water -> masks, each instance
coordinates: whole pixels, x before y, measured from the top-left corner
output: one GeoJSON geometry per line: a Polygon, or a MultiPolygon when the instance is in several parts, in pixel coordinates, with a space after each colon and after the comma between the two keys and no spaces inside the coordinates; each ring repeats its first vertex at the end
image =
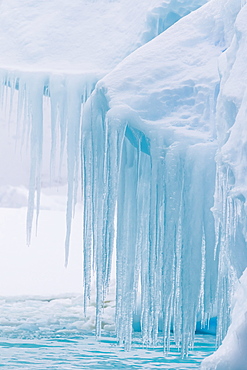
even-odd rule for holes
{"type": "Polygon", "coordinates": [[[203,358],[214,351],[214,337],[210,335],[196,335],[195,347],[187,359],[182,360],[174,343],[172,343],[169,357],[165,358],[163,354],[162,338],[156,348],[145,348],[142,344],[140,334],[136,332],[131,352],[125,352],[118,344],[112,332],[104,332],[101,339],[97,341],[94,335],[93,330],[89,331],[89,323],[92,318],[82,318],[81,299],[75,298],[63,298],[52,300],[22,300],[16,301],[2,300],[0,307],[0,367],[10,370],[15,369],[49,370],[54,369],[64,370],[77,369],[169,369],[194,369],[198,368],[203,358]]]}
{"type": "Polygon", "coordinates": [[[181,360],[176,348],[172,346],[169,358],[164,358],[161,345],[154,349],[150,350],[143,348],[139,338],[136,338],[134,343],[133,348],[129,353],[118,347],[115,339],[110,336],[104,336],[100,341],[96,341],[95,337],[89,334],[80,335],[75,336],[59,332],[61,333],[51,333],[41,338],[25,339],[19,338],[13,339],[1,338],[0,346],[1,352],[1,366],[9,369],[102,369],[157,369],[162,367],[162,369],[188,369],[197,368],[205,355],[212,353],[214,346],[212,338],[208,336],[199,336],[194,350],[186,360],[181,360]]]}

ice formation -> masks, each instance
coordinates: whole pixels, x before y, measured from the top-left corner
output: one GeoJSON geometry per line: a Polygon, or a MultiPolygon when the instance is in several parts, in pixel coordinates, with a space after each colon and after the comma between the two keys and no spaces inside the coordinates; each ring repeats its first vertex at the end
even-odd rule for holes
{"type": "Polygon", "coordinates": [[[233,369],[240,370],[245,370],[247,361],[246,347],[247,337],[247,321],[246,317],[247,307],[247,289],[246,291],[247,283],[247,270],[245,270],[243,274],[237,287],[236,292],[233,299],[234,303],[233,304],[234,306],[232,314],[232,323],[222,344],[219,348],[215,353],[204,360],[201,367],[202,370],[229,370],[233,369]]]}
{"type": "Polygon", "coordinates": [[[84,212],[83,228],[84,246],[84,308],[90,298],[92,271],[96,274],[96,333],[100,336],[102,311],[111,273],[112,255],[116,248],[116,329],[119,340],[129,349],[131,345],[133,314],[140,303],[143,340],[147,345],[157,341],[159,318],[163,318],[164,351],[169,350],[170,329],[184,357],[193,343],[196,323],[199,319],[204,326],[213,315],[218,315],[218,345],[225,336],[229,325],[232,292],[247,264],[246,243],[245,129],[246,75],[244,60],[246,53],[246,2],[242,0],[178,1],[140,1],[133,8],[132,1],[95,1],[75,2],[71,9],[45,4],[33,6],[33,0],[25,1],[26,13],[13,0],[1,2],[0,44],[3,51],[0,61],[1,95],[2,106],[12,106],[13,96],[18,93],[18,123],[23,142],[30,139],[31,161],[27,223],[27,240],[30,241],[35,207],[38,218],[43,150],[43,103],[48,97],[51,110],[51,180],[61,163],[66,148],[68,181],[66,264],[68,260],[71,221],[81,178],[84,212]],[[5,38],[13,8],[14,15],[14,31],[19,30],[17,42],[8,32],[8,43],[5,38]],[[74,21],[76,38],[71,29],[71,14],[77,14],[74,21]],[[45,23],[40,22],[43,13],[52,14],[45,23]],[[95,14],[94,23],[87,21],[88,14],[95,14]],[[58,33],[62,26],[68,33],[58,33]],[[31,14],[31,22],[24,14],[31,14]],[[13,67],[6,67],[11,59],[13,67]],[[75,71],[69,70],[72,62],[75,71]],[[12,53],[7,52],[10,43],[12,53]],[[36,32],[30,32],[33,26],[36,32]]]}
{"type": "MultiPolygon", "coordinates": [[[[162,11],[162,16],[166,18],[177,9],[179,13],[183,13],[184,5],[175,1],[170,3],[153,0],[151,8],[149,1],[139,1],[140,5],[134,8],[128,3],[122,1],[113,3],[106,0],[95,2],[75,2],[72,7],[62,7],[55,3],[51,4],[43,3],[34,5],[33,1],[26,1],[24,8],[19,6],[16,0],[10,2],[2,1],[0,19],[1,24],[0,43],[2,48],[0,76],[1,80],[1,88],[2,106],[9,106],[10,112],[13,100],[14,90],[18,89],[18,108],[17,117],[18,125],[22,126],[22,142],[30,140],[30,146],[31,168],[30,173],[27,224],[27,241],[30,245],[31,233],[35,207],[38,220],[40,197],[40,182],[42,157],[43,113],[44,96],[50,97],[51,113],[51,174],[55,169],[55,152],[60,149],[60,168],[66,141],[67,153],[68,190],[66,256],[67,265],[72,213],[76,200],[79,162],[79,152],[81,117],[83,105],[93,90],[97,81],[110,70],[120,61],[144,42],[142,35],[150,28],[147,16],[157,4],[162,11]],[[73,20],[73,33],[71,29],[71,16],[73,20]],[[94,22],[87,21],[93,15],[94,22]],[[60,146],[56,144],[59,135],[60,146]],[[46,21],[42,22],[45,14],[46,21]],[[108,24],[112,24],[111,30],[108,24]]],[[[154,23],[155,35],[163,31],[165,26],[158,28],[154,23]]],[[[190,11],[201,5],[196,3],[189,7],[190,11]]]]}
{"type": "MultiPolygon", "coordinates": [[[[230,292],[236,290],[237,283],[237,291],[234,297],[231,324],[222,345],[216,353],[203,362],[202,369],[228,370],[232,369],[245,370],[247,361],[246,354],[246,286],[246,242],[247,238],[246,231],[246,144],[246,88],[247,76],[244,61],[247,50],[246,38],[247,34],[246,18],[247,14],[247,8],[245,1],[235,23],[233,39],[230,46],[220,59],[221,89],[218,100],[218,127],[219,149],[217,159],[217,171],[218,185],[216,189],[214,213],[219,232],[221,263],[219,269],[219,289],[230,283],[230,292]],[[236,282],[241,275],[240,284],[236,282]]],[[[225,315],[229,307],[225,303],[232,298],[232,294],[222,299],[221,315],[225,315]]]]}
{"type": "MultiPolygon", "coordinates": [[[[141,291],[143,339],[148,343],[156,340],[159,315],[163,315],[165,346],[169,346],[169,337],[171,322],[177,343],[181,348],[182,354],[186,354],[189,346],[193,344],[193,335],[198,315],[204,324],[213,313],[215,303],[218,311],[218,342],[222,340],[228,327],[229,307],[228,294],[234,273],[233,268],[227,269],[227,276],[223,273],[224,255],[224,245],[221,228],[226,222],[217,217],[217,202],[224,204],[218,193],[223,186],[219,181],[219,174],[215,167],[215,155],[218,145],[215,127],[219,112],[221,82],[218,67],[219,58],[230,45],[233,37],[233,25],[242,4],[234,2],[220,3],[212,2],[183,19],[151,42],[130,55],[99,83],[85,108],[83,154],[85,171],[84,194],[86,215],[84,232],[88,239],[94,241],[95,255],[100,259],[96,264],[97,278],[100,282],[98,314],[108,281],[108,263],[113,245],[114,212],[117,207],[116,245],[117,253],[117,325],[119,338],[129,345],[132,331],[132,314],[135,309],[138,287],[141,291]],[[216,232],[211,211],[215,186],[216,186],[215,209],[216,232]],[[226,18],[231,10],[231,18],[226,18]]],[[[89,290],[90,274],[91,269],[85,256],[85,291],[89,290]]],[[[89,243],[85,240],[85,255],[90,257],[89,243]]],[[[223,236],[231,232],[223,230],[223,236]]],[[[231,215],[233,223],[234,228],[235,216],[231,215]]]]}

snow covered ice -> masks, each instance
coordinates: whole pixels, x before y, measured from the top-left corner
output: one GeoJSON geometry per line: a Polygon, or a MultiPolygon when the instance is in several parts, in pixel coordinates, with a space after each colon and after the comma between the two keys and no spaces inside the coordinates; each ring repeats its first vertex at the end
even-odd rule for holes
{"type": "Polygon", "coordinates": [[[86,311],[92,289],[96,289],[96,333],[100,336],[102,312],[112,273],[116,269],[116,331],[118,339],[129,350],[132,338],[133,312],[140,311],[143,342],[148,345],[156,343],[161,319],[165,352],[169,351],[171,329],[183,357],[193,345],[196,324],[199,320],[204,327],[212,316],[217,316],[217,344],[223,346],[201,366],[205,369],[233,369],[236,354],[240,354],[238,369],[244,369],[245,358],[241,350],[246,342],[246,335],[238,334],[245,324],[244,319],[238,319],[237,310],[244,318],[245,306],[241,306],[242,294],[234,294],[240,281],[243,291],[246,284],[244,272],[247,266],[246,231],[246,90],[247,77],[245,65],[247,28],[246,23],[247,4],[242,0],[178,1],[144,0],[128,1],[74,1],[73,5],[52,3],[34,4],[34,0],[27,0],[20,6],[16,0],[3,0],[0,5],[0,84],[1,102],[13,130],[13,119],[17,121],[16,137],[23,154],[26,145],[30,146],[30,172],[29,181],[24,173],[22,184],[9,175],[9,181],[1,180],[1,205],[22,204],[26,198],[25,188],[29,187],[27,221],[27,243],[31,243],[34,215],[38,218],[42,201],[42,182],[60,187],[67,182],[67,202],[65,252],[65,264],[69,261],[71,222],[81,190],[83,201],[83,238],[84,306],[86,311]],[[224,359],[225,347],[234,342],[237,335],[241,344],[224,359]],[[19,199],[12,191],[18,186],[19,199]],[[116,261],[116,266],[112,269],[112,260],[116,261]]]}

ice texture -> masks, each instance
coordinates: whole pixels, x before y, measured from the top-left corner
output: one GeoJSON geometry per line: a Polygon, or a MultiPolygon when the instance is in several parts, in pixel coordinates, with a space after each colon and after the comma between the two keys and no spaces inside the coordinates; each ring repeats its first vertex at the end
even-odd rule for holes
{"type": "Polygon", "coordinates": [[[1,50],[0,63],[1,67],[25,68],[27,70],[58,70],[102,72],[109,72],[125,57],[146,41],[144,34],[148,34],[150,39],[160,33],[166,28],[174,23],[177,19],[202,5],[207,0],[195,0],[191,1],[185,0],[135,0],[135,6],[131,0],[75,0],[72,4],[65,1],[54,0],[53,2],[36,2],[32,0],[25,0],[21,3],[17,0],[2,0],[0,4],[0,46],[1,50]]]}
{"type": "Polygon", "coordinates": [[[247,270],[245,270],[237,286],[237,288],[233,298],[232,322],[225,338],[222,344],[217,351],[202,362],[201,369],[204,370],[229,370],[233,369],[240,370],[245,370],[247,361],[246,347],[247,339],[247,321],[246,317],[247,307],[246,303],[247,301],[247,270]]]}
{"type": "MultiPolygon", "coordinates": [[[[43,106],[45,97],[50,97],[51,121],[51,159],[50,170],[51,184],[56,173],[60,173],[65,147],[67,152],[68,193],[67,214],[67,228],[65,260],[66,265],[68,261],[69,245],[71,229],[71,221],[77,196],[80,153],[81,119],[84,103],[93,90],[97,81],[102,77],[126,56],[145,42],[143,35],[150,26],[148,22],[148,15],[159,2],[158,0],[140,2],[140,6],[132,7],[128,1],[113,2],[107,0],[76,2],[71,6],[44,3],[36,4],[33,0],[26,1],[20,5],[16,0],[1,2],[0,25],[0,43],[2,52],[0,59],[1,98],[2,106],[12,111],[12,105],[14,100],[15,90],[18,90],[18,109],[17,116],[18,126],[17,133],[21,134],[21,139],[24,144],[30,139],[30,154],[31,162],[30,166],[29,189],[27,223],[27,244],[30,244],[34,214],[36,208],[36,227],[38,219],[40,203],[41,175],[43,152],[43,106]],[[59,151],[59,163],[54,159],[59,151]],[[70,25],[73,18],[73,29],[70,25]]],[[[186,6],[186,2],[178,3],[174,1],[170,3],[162,3],[163,13],[169,13],[170,6],[174,9],[186,6]]],[[[189,7],[190,11],[201,5],[196,3],[189,7]]],[[[155,34],[160,33],[164,29],[159,29],[155,34]]]]}
{"type": "MultiPolygon", "coordinates": [[[[188,348],[192,346],[196,323],[199,316],[204,326],[217,308],[218,316],[218,343],[224,337],[229,323],[230,289],[235,270],[230,264],[226,277],[222,268],[224,261],[224,245],[220,239],[219,221],[215,215],[216,231],[211,209],[214,204],[214,191],[219,189],[215,158],[218,145],[216,123],[219,116],[217,101],[222,83],[218,68],[219,58],[230,45],[234,34],[234,23],[242,4],[234,1],[222,2],[211,1],[205,6],[185,17],[150,42],[130,55],[96,85],[96,89],[85,106],[83,128],[84,189],[89,189],[84,195],[85,214],[84,233],[88,238],[84,240],[85,266],[85,291],[89,292],[92,264],[86,256],[96,255],[96,268],[98,300],[97,313],[100,322],[101,308],[108,282],[108,267],[114,243],[113,231],[116,211],[116,240],[117,262],[116,269],[117,285],[116,289],[117,305],[116,311],[117,331],[120,340],[129,348],[131,341],[132,317],[137,305],[137,296],[141,294],[141,323],[144,343],[156,343],[160,314],[163,319],[164,349],[168,349],[171,326],[183,356],[187,354],[188,348]]],[[[223,200],[216,195],[215,200],[223,204],[223,200]]],[[[232,224],[236,218],[232,215],[232,224]]]]}
{"type": "Polygon", "coordinates": [[[206,3],[208,0],[194,0],[190,1],[182,0],[158,0],[149,10],[147,14],[146,21],[146,29],[142,36],[142,42],[145,43],[149,41],[163,32],[183,17],[189,14],[190,12],[195,10],[206,3]]]}
{"type": "Polygon", "coordinates": [[[246,354],[246,296],[246,243],[247,239],[246,228],[246,123],[246,88],[247,76],[244,61],[247,50],[246,46],[247,27],[246,23],[247,9],[246,2],[243,2],[235,24],[233,38],[230,46],[220,59],[221,88],[218,100],[218,110],[217,124],[219,147],[218,154],[216,158],[217,166],[217,182],[215,198],[214,214],[217,226],[221,257],[219,286],[219,292],[225,292],[221,299],[221,315],[225,315],[232,303],[233,309],[230,326],[222,345],[213,356],[203,362],[202,369],[232,369],[245,370],[247,361],[246,354]],[[240,284],[235,282],[240,278],[240,284]],[[229,289],[225,286],[229,283],[229,289]],[[232,302],[233,293],[234,297],[232,302]]]}
{"type": "MultiPolygon", "coordinates": [[[[68,263],[71,223],[79,189],[81,186],[84,211],[83,225],[84,301],[85,312],[91,296],[93,272],[95,273],[96,297],[96,335],[100,336],[104,301],[109,288],[114,250],[116,251],[116,331],[119,340],[128,350],[131,346],[133,315],[140,305],[143,342],[150,346],[157,342],[159,320],[162,319],[165,353],[169,351],[171,328],[183,358],[193,344],[197,320],[205,327],[213,315],[218,315],[217,344],[225,337],[230,321],[230,310],[234,289],[247,264],[246,241],[246,136],[245,132],[246,108],[246,0],[178,1],[138,1],[134,8],[131,1],[76,1],[71,9],[44,3],[35,5],[31,0],[25,2],[26,14],[14,0],[1,2],[1,46],[0,69],[1,104],[11,112],[16,93],[18,97],[17,119],[22,141],[30,143],[30,174],[27,221],[27,242],[30,243],[35,208],[38,219],[40,205],[41,173],[43,155],[44,103],[48,98],[51,112],[50,178],[60,171],[63,158],[66,152],[68,181],[65,263],[68,263]],[[14,29],[18,30],[19,42],[8,33],[12,5],[14,16],[14,29]],[[75,38],[71,29],[71,14],[76,14],[74,21],[75,38]],[[45,23],[41,23],[40,14],[50,14],[45,23]],[[12,54],[7,49],[6,34],[10,41],[12,54]],[[57,42],[58,28],[62,24],[63,29],[57,42]],[[94,14],[93,23],[88,14],[94,14]],[[29,34],[33,26],[36,32],[29,34]]],[[[236,316],[233,312],[229,333],[236,332],[236,316]]],[[[242,305],[238,294],[235,310],[242,305]]],[[[240,340],[244,343],[245,336],[241,335],[240,340]]]]}

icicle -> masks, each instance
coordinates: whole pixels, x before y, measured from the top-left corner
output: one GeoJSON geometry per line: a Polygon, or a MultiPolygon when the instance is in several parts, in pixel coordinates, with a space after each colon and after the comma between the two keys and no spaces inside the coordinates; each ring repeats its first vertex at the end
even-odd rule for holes
{"type": "Polygon", "coordinates": [[[95,259],[96,273],[96,333],[98,337],[101,332],[101,312],[103,304],[103,283],[102,279],[103,239],[102,233],[103,227],[103,213],[104,191],[104,148],[105,144],[104,123],[104,106],[101,112],[96,111],[96,117],[94,107],[87,103],[88,111],[86,107],[84,114],[82,136],[82,159],[83,181],[82,185],[83,191],[84,213],[84,228],[83,232],[84,246],[84,308],[85,310],[87,300],[90,299],[90,292],[92,261],[92,253],[95,259]],[[97,125],[97,130],[93,130],[95,122],[97,125]]]}
{"type": "MultiPolygon", "coordinates": [[[[30,242],[36,195],[37,218],[39,211],[42,155],[43,116],[43,90],[51,98],[51,176],[54,176],[58,138],[60,134],[60,164],[63,154],[66,136],[68,182],[67,223],[65,262],[68,262],[71,223],[77,198],[77,189],[80,165],[82,170],[82,186],[84,209],[83,231],[84,243],[84,310],[90,297],[92,269],[96,270],[96,335],[101,335],[101,316],[109,283],[114,243],[116,242],[117,268],[116,306],[116,329],[119,340],[128,350],[131,346],[133,313],[140,295],[141,307],[141,322],[143,341],[146,345],[155,345],[158,337],[159,319],[163,318],[164,352],[168,353],[172,326],[175,340],[183,355],[187,355],[188,349],[193,343],[196,322],[199,316],[203,321],[210,316],[215,295],[215,275],[211,276],[209,270],[217,270],[218,252],[214,253],[214,227],[210,210],[212,205],[214,181],[214,147],[209,144],[187,146],[177,143],[167,146],[164,138],[149,132],[149,139],[133,125],[135,117],[127,107],[121,106],[109,109],[104,87],[98,86],[92,97],[84,104],[94,88],[95,81],[87,81],[84,77],[59,75],[47,76],[42,74],[30,83],[30,76],[24,75],[18,79],[19,94],[18,119],[25,121],[23,137],[27,137],[30,131],[31,150],[30,189],[27,220],[27,241],[30,242]],[[203,178],[208,175],[210,181],[203,178]],[[115,217],[118,223],[115,229],[115,217]]],[[[226,206],[228,214],[236,212],[236,207],[230,203],[226,206]]],[[[5,77],[5,83],[13,89],[17,78],[8,83],[5,77]]]]}
{"type": "Polygon", "coordinates": [[[173,318],[173,326],[175,342],[180,345],[181,337],[180,339],[181,324],[180,320],[181,316],[181,301],[180,303],[181,276],[181,197],[183,186],[183,171],[181,149],[177,145],[173,145],[167,149],[165,159],[165,167],[164,186],[165,198],[163,220],[164,227],[163,256],[162,291],[162,301],[164,344],[164,350],[166,354],[169,351],[171,323],[173,318]]]}
{"type": "Polygon", "coordinates": [[[132,336],[132,316],[134,309],[134,288],[135,284],[134,280],[135,274],[136,249],[137,211],[137,206],[136,202],[137,196],[138,173],[137,169],[138,153],[128,140],[124,140],[120,174],[121,181],[119,186],[117,226],[117,307],[116,318],[118,335],[120,343],[124,343],[127,350],[130,348],[132,336]]]}
{"type": "Polygon", "coordinates": [[[50,179],[52,180],[55,176],[55,168],[57,148],[57,139],[59,136],[58,131],[60,134],[60,145],[59,152],[60,150],[59,159],[59,167],[58,172],[59,178],[61,175],[61,169],[63,158],[65,143],[65,136],[66,128],[65,115],[64,111],[66,106],[66,91],[65,80],[63,75],[51,75],[49,83],[50,100],[51,110],[51,141],[50,164],[50,179]]]}
{"type": "Polygon", "coordinates": [[[43,142],[43,100],[44,80],[44,76],[40,75],[30,76],[26,83],[28,106],[28,117],[26,117],[27,123],[31,127],[30,150],[31,164],[29,184],[28,210],[27,215],[27,244],[29,245],[31,240],[32,226],[35,203],[35,193],[37,197],[36,202],[36,225],[38,221],[40,202],[40,192],[41,188],[40,183],[40,178],[42,158],[43,142]]]}
{"type": "Polygon", "coordinates": [[[66,87],[67,89],[67,160],[68,182],[67,210],[66,217],[66,222],[67,226],[65,246],[65,266],[68,262],[69,251],[69,247],[71,228],[71,222],[73,214],[73,210],[75,202],[75,194],[76,188],[75,184],[78,180],[78,166],[79,152],[80,136],[81,128],[80,130],[81,114],[81,96],[74,82],[69,80],[66,87]]]}
{"type": "Polygon", "coordinates": [[[237,221],[236,208],[238,208],[236,204],[238,201],[232,199],[230,195],[231,186],[231,178],[230,169],[219,162],[217,168],[217,177],[219,180],[216,186],[216,194],[215,198],[217,202],[214,210],[215,214],[216,224],[220,231],[217,242],[219,251],[219,266],[217,288],[217,307],[218,311],[217,328],[217,337],[216,341],[218,346],[220,345],[226,334],[230,321],[230,314],[232,290],[237,279],[236,274],[230,260],[231,256],[230,250],[233,249],[235,243],[236,235],[237,221]]]}
{"type": "MultiPolygon", "coordinates": [[[[92,211],[93,203],[93,179],[92,146],[92,142],[91,129],[87,130],[83,125],[82,146],[82,181],[83,203],[84,207],[83,226],[83,233],[84,271],[84,313],[86,310],[87,300],[90,300],[91,282],[92,258],[93,236],[93,209],[92,211]]],[[[85,120],[85,112],[84,114],[84,122],[85,120]]]]}
{"type": "MultiPolygon", "coordinates": [[[[83,104],[94,89],[97,76],[79,76],[70,76],[65,78],[66,98],[66,108],[65,112],[66,116],[67,136],[67,162],[68,184],[67,206],[66,219],[67,228],[66,232],[65,249],[65,265],[67,265],[68,261],[72,218],[77,200],[77,193],[79,177],[79,168],[81,168],[80,160],[81,160],[80,146],[83,141],[81,138],[81,131],[82,119],[81,119],[83,104]]],[[[61,132],[61,154],[63,150],[64,122],[60,124],[61,132]]],[[[63,118],[63,113],[59,115],[63,118]]]]}
{"type": "Polygon", "coordinates": [[[65,245],[65,265],[68,261],[68,259],[72,216],[77,199],[80,163],[81,129],[82,123],[81,119],[83,105],[94,89],[96,83],[100,76],[96,74],[78,75],[55,74],[19,72],[15,71],[10,72],[0,71],[1,86],[0,97],[3,108],[9,108],[9,112],[12,112],[13,97],[17,88],[18,92],[17,123],[16,136],[21,138],[21,148],[25,145],[30,148],[30,157],[31,161],[30,166],[29,189],[28,207],[26,228],[27,234],[27,243],[29,246],[31,239],[34,212],[36,208],[36,227],[37,227],[40,205],[41,183],[41,169],[43,152],[43,98],[45,96],[51,100],[51,141],[50,164],[50,179],[53,180],[55,176],[56,156],[58,149],[60,150],[59,169],[60,176],[65,146],[67,151],[68,190],[67,213],[66,217],[67,221],[67,229],[65,245]],[[60,144],[57,143],[60,135],[60,144]]]}
{"type": "Polygon", "coordinates": [[[26,132],[27,128],[24,120],[28,120],[27,107],[26,88],[25,83],[22,78],[19,78],[18,83],[18,96],[17,117],[16,136],[18,140],[20,137],[20,144],[21,150],[23,147],[25,142],[27,144],[26,132]]]}
{"type": "Polygon", "coordinates": [[[211,276],[211,270],[217,273],[217,257],[214,261],[214,222],[210,209],[213,204],[213,195],[215,167],[214,163],[215,145],[209,143],[187,147],[179,143],[166,147],[164,138],[151,134],[148,142],[144,134],[127,123],[133,119],[132,113],[122,106],[109,110],[103,89],[99,88],[87,103],[84,114],[82,154],[83,162],[84,234],[84,278],[85,304],[90,297],[91,269],[96,268],[97,314],[97,335],[100,335],[100,319],[103,302],[109,279],[112,250],[114,242],[114,221],[115,213],[117,218],[116,237],[116,260],[117,266],[116,285],[116,331],[120,343],[124,344],[126,349],[130,349],[132,334],[132,318],[140,293],[141,299],[141,324],[143,341],[147,346],[157,343],[159,317],[163,317],[164,350],[166,354],[169,349],[171,325],[173,328],[175,340],[183,355],[187,355],[189,347],[193,345],[196,321],[210,317],[216,293],[215,275],[211,276]],[[198,193],[198,199],[193,195],[198,193]]]}

